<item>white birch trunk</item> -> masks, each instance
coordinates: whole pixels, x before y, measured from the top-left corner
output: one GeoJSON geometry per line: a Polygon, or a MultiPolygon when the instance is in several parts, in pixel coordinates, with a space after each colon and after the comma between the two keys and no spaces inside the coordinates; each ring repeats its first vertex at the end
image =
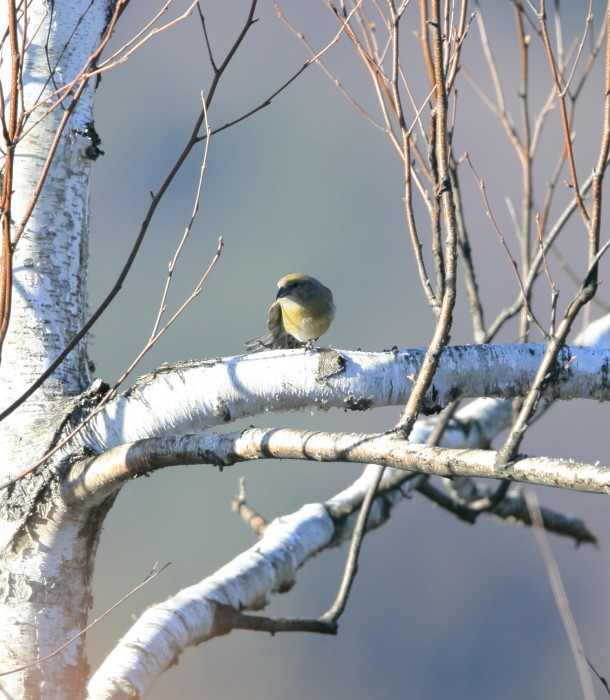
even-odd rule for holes
{"type": "MultiPolygon", "coordinates": [[[[54,359],[83,324],[87,313],[88,191],[90,163],[85,152],[91,140],[79,134],[92,119],[94,80],[84,90],[65,128],[35,208],[26,225],[15,252],[12,313],[0,369],[0,400],[2,410],[19,397],[54,359]]],[[[77,512],[69,514],[53,505],[53,489],[42,490],[49,473],[45,471],[1,492],[0,526],[4,534],[0,563],[0,655],[3,671],[24,665],[56,648],[85,625],[90,599],[91,559],[97,534],[77,512]]],[[[85,0],[57,0],[53,3],[37,0],[18,5],[20,40],[28,44],[23,69],[23,102],[27,111],[78,75],[99,43],[107,21],[111,3],[85,0]]],[[[82,342],[40,390],[0,425],[0,478],[1,482],[36,461],[48,448],[67,400],[82,391],[89,381],[86,344],[82,342]]],[[[12,221],[17,230],[30,203],[61,120],[73,101],[70,93],[56,109],[35,124],[49,106],[48,102],[34,110],[27,120],[28,135],[19,142],[15,164],[12,221]]],[[[14,698],[80,698],[87,673],[82,639],[45,664],[1,678],[5,689],[14,698]]],[[[9,41],[2,43],[1,79],[6,108],[11,93],[9,41]]],[[[0,28],[3,36],[7,28],[7,3],[1,3],[0,28]]]]}

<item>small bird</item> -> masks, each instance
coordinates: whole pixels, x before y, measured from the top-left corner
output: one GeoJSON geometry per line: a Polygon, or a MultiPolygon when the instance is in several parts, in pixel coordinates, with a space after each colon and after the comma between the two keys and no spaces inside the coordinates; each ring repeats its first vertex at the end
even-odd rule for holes
{"type": "Polygon", "coordinates": [[[290,274],[279,279],[276,300],[271,306],[268,315],[268,332],[247,341],[245,345],[248,352],[269,349],[299,348],[305,346],[311,350],[313,342],[327,331],[334,317],[335,307],[331,290],[314,278],[301,274],[290,274]]]}

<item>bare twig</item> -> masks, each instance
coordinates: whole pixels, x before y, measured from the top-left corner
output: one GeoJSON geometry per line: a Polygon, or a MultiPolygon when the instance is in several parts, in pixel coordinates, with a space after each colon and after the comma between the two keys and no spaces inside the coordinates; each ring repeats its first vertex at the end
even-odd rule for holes
{"type": "Polygon", "coordinates": [[[548,30],[546,18],[545,0],[540,1],[540,11],[536,12],[540,23],[541,33],[544,45],[547,52],[547,57],[553,80],[555,86],[556,98],[559,106],[564,137],[564,143],[571,176],[571,184],[578,207],[585,223],[589,224],[590,216],[584,204],[579,186],[574,157],[570,124],[565,101],[567,86],[562,86],[548,30]]]}
{"type": "Polygon", "coordinates": [[[18,44],[18,32],[15,0],[8,0],[8,26],[11,57],[11,91],[10,95],[8,121],[4,117],[4,110],[2,117],[2,124],[3,136],[6,147],[4,170],[0,200],[0,224],[1,228],[0,261],[0,354],[10,321],[12,290],[12,258],[13,246],[11,242],[11,223],[14,158],[20,120],[19,118],[18,99],[20,87],[21,65],[21,57],[18,44]]]}
{"type": "Polygon", "coordinates": [[[199,209],[204,177],[206,171],[210,141],[211,129],[208,120],[207,114],[206,99],[202,93],[201,99],[204,115],[204,119],[206,136],[202,161],[196,193],[191,216],[180,241],[177,247],[173,257],[168,266],[168,274],[160,303],[158,313],[149,340],[153,338],[157,333],[161,320],[162,316],[166,309],[166,305],[173,274],[176,265],[196,218],[199,209]]]}
{"type": "Polygon", "coordinates": [[[445,245],[445,283],[441,306],[438,316],[435,330],[414,386],[396,428],[401,435],[408,436],[414,424],[424,396],[431,383],[442,352],[448,343],[456,297],[457,227],[455,202],[449,168],[450,158],[450,145],[448,135],[448,99],[444,66],[444,43],[442,33],[439,0],[432,0],[431,4],[430,25],[432,29],[435,78],[436,89],[435,120],[436,142],[435,155],[438,171],[439,193],[441,197],[446,232],[445,245]]]}
{"type": "Polygon", "coordinates": [[[239,480],[239,490],[238,494],[231,502],[231,508],[232,512],[237,513],[240,517],[248,526],[257,537],[261,537],[264,533],[268,525],[267,521],[247,503],[246,498],[245,477],[241,476],[239,480]]]}
{"type": "Polygon", "coordinates": [[[521,276],[518,265],[509,249],[504,236],[498,226],[492,213],[486,191],[485,183],[478,175],[470,158],[469,154],[465,153],[464,157],[468,164],[480,190],[483,200],[487,217],[490,221],[503,249],[507,256],[515,275],[518,284],[521,291],[522,300],[522,304],[529,320],[533,321],[545,339],[549,335],[537,320],[529,302],[529,290],[526,289],[521,276]]]}
{"type": "Polygon", "coordinates": [[[583,696],[587,700],[595,700],[595,694],[587,665],[583,647],[574,618],[571,612],[568,598],[564,589],[557,563],[550,547],[543,523],[537,498],[533,490],[527,490],[525,498],[532,520],[534,534],[543,557],[556,605],[561,617],[577,668],[583,696]]]}
{"type": "MultiPolygon", "coordinates": [[[[555,330],[555,323],[557,303],[559,293],[552,277],[542,243],[542,233],[540,227],[538,229],[538,241],[540,250],[542,257],[545,272],[551,293],[550,331],[552,335],[555,330]]],[[[536,221],[538,225],[539,221],[537,216],[536,221]]]]}
{"type": "Polygon", "coordinates": [[[344,572],[339,591],[332,605],[320,619],[324,622],[334,626],[344,611],[356,575],[359,555],[371,507],[384,472],[384,467],[380,466],[376,469],[366,493],[352,537],[344,572]]]}
{"type": "MultiPolygon", "coordinates": [[[[607,166],[610,147],[610,22],[606,17],[606,63],[603,124],[598,158],[592,178],[592,200],[591,215],[586,218],[588,233],[588,254],[589,266],[578,291],[570,303],[556,332],[548,341],[547,350],[534,380],[523,402],[520,412],[504,445],[498,454],[497,465],[499,470],[503,469],[516,455],[528,425],[537,408],[543,387],[553,378],[552,367],[574,323],[580,312],[596,293],[598,281],[598,262],[605,249],[599,250],[599,239],[601,222],[602,184],[607,166]]],[[[575,198],[578,206],[580,193],[575,198]]],[[[544,8],[544,0],[541,0],[541,8],[544,8]]],[[[610,16],[610,5],[606,13],[610,16]]]]}

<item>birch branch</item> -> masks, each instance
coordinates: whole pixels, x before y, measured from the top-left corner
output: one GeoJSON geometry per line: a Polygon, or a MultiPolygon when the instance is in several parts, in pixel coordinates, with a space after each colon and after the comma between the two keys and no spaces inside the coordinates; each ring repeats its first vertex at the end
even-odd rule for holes
{"type": "MultiPolygon", "coordinates": [[[[373,353],[324,350],[312,352],[281,350],[214,360],[201,360],[167,365],[144,377],[130,390],[107,405],[93,416],[74,439],[97,454],[117,446],[147,438],[195,433],[263,412],[292,410],[310,407],[363,411],[378,407],[405,404],[426,352],[422,349],[373,353]]],[[[438,369],[422,406],[423,413],[434,413],[456,399],[479,397],[511,398],[526,395],[547,346],[534,344],[513,345],[472,345],[447,348],[441,356],[438,369]]],[[[565,400],[583,398],[605,401],[610,399],[610,351],[576,346],[563,346],[551,370],[554,376],[546,385],[542,398],[565,400]]],[[[84,417],[75,414],[70,429],[84,417]]]]}
{"type": "Polygon", "coordinates": [[[499,473],[495,465],[496,451],[476,449],[435,447],[411,443],[393,434],[367,434],[318,432],[289,429],[248,429],[242,432],[206,435],[198,434],[149,439],[115,448],[96,458],[84,462],[71,471],[63,486],[64,499],[70,503],[98,503],[129,480],[148,474],[160,468],[184,464],[211,464],[223,468],[240,462],[264,459],[287,459],[325,462],[372,463],[396,469],[442,477],[503,478],[513,481],[593,493],[610,494],[610,471],[608,467],[546,457],[519,457],[499,473]]]}

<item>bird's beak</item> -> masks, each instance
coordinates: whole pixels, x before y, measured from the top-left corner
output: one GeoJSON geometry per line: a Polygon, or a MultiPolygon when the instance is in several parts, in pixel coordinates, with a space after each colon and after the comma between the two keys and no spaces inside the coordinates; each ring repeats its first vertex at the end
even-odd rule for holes
{"type": "Polygon", "coordinates": [[[279,299],[289,295],[290,291],[287,287],[280,287],[277,293],[276,298],[277,299],[279,299]]]}

